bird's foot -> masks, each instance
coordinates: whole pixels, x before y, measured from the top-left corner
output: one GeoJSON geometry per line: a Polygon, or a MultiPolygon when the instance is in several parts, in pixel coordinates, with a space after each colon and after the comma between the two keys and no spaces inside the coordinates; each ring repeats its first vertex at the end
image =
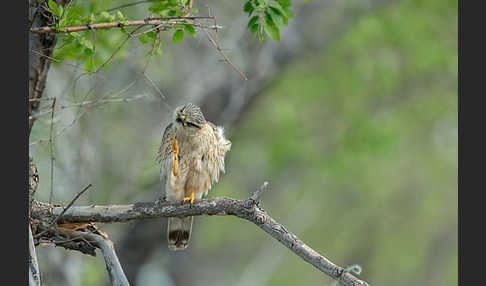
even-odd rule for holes
{"type": "Polygon", "coordinates": [[[183,203],[187,203],[185,202],[190,201],[191,206],[192,205],[194,201],[194,193],[193,191],[189,197],[184,197],[183,203]]]}

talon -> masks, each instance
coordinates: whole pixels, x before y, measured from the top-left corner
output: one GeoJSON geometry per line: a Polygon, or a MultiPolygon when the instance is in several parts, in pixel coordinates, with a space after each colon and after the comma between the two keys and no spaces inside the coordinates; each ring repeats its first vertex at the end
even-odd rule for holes
{"type": "Polygon", "coordinates": [[[188,201],[190,201],[191,206],[192,205],[194,201],[194,192],[192,192],[190,196],[191,197],[184,197],[184,199],[183,203],[184,203],[188,201]]]}

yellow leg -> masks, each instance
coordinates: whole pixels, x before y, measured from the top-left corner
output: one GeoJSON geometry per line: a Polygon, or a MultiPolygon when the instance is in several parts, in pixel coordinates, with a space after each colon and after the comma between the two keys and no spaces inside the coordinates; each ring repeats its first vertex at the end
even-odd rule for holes
{"type": "Polygon", "coordinates": [[[193,204],[194,200],[194,192],[192,192],[190,196],[191,197],[184,197],[184,199],[183,203],[187,202],[185,201],[190,201],[190,204],[193,204]]]}
{"type": "Polygon", "coordinates": [[[176,134],[174,131],[172,141],[170,137],[168,140],[170,142],[173,152],[174,156],[173,163],[173,175],[176,176],[178,175],[177,169],[178,167],[178,154],[179,150],[178,146],[178,142],[176,138],[176,134]]]}

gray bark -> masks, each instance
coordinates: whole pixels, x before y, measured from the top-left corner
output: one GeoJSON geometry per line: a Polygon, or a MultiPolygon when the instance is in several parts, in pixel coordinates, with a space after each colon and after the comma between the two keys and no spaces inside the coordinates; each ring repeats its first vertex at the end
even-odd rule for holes
{"type": "Polygon", "coordinates": [[[39,266],[38,267],[37,256],[35,251],[35,247],[33,239],[32,232],[30,226],[29,227],[29,286],[40,286],[41,284],[39,266]]]}
{"type": "MultiPolygon", "coordinates": [[[[250,221],[262,229],[297,255],[327,275],[338,281],[343,285],[370,285],[349,273],[342,267],[338,266],[308,246],[294,234],[290,232],[282,225],[277,222],[258,206],[257,196],[253,195],[250,199],[242,200],[222,197],[196,201],[193,205],[160,201],[135,203],[127,205],[89,206],[80,206],[72,207],[59,218],[59,222],[65,223],[84,222],[102,222],[106,223],[117,222],[126,222],[131,220],[170,217],[176,217],[206,215],[232,215],[250,221]]],[[[51,218],[59,215],[65,209],[61,207],[50,207],[45,204],[36,204],[36,208],[32,209],[32,216],[37,218],[38,214],[45,214],[49,212],[51,218]]]]}
{"type": "Polygon", "coordinates": [[[114,248],[113,242],[104,238],[100,235],[67,229],[63,228],[62,232],[67,234],[71,237],[83,238],[92,243],[102,251],[106,266],[110,279],[112,286],[126,286],[130,285],[124,273],[115,251],[114,248]]]}

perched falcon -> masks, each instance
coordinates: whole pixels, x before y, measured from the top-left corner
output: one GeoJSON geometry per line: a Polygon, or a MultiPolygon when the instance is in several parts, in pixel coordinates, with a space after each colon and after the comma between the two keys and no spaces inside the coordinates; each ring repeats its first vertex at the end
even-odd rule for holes
{"type": "MultiPolygon", "coordinates": [[[[225,155],[231,146],[231,142],[224,137],[223,128],[206,121],[200,108],[191,103],[175,108],[171,121],[165,129],[157,156],[157,160],[161,166],[161,181],[165,183],[166,197],[167,201],[180,201],[193,203],[194,199],[200,199],[207,194],[213,183],[218,182],[220,172],[224,172],[225,167],[224,160],[225,155]]],[[[168,246],[170,250],[181,250],[186,248],[190,239],[193,220],[193,217],[171,217],[168,221],[168,246]]]]}

